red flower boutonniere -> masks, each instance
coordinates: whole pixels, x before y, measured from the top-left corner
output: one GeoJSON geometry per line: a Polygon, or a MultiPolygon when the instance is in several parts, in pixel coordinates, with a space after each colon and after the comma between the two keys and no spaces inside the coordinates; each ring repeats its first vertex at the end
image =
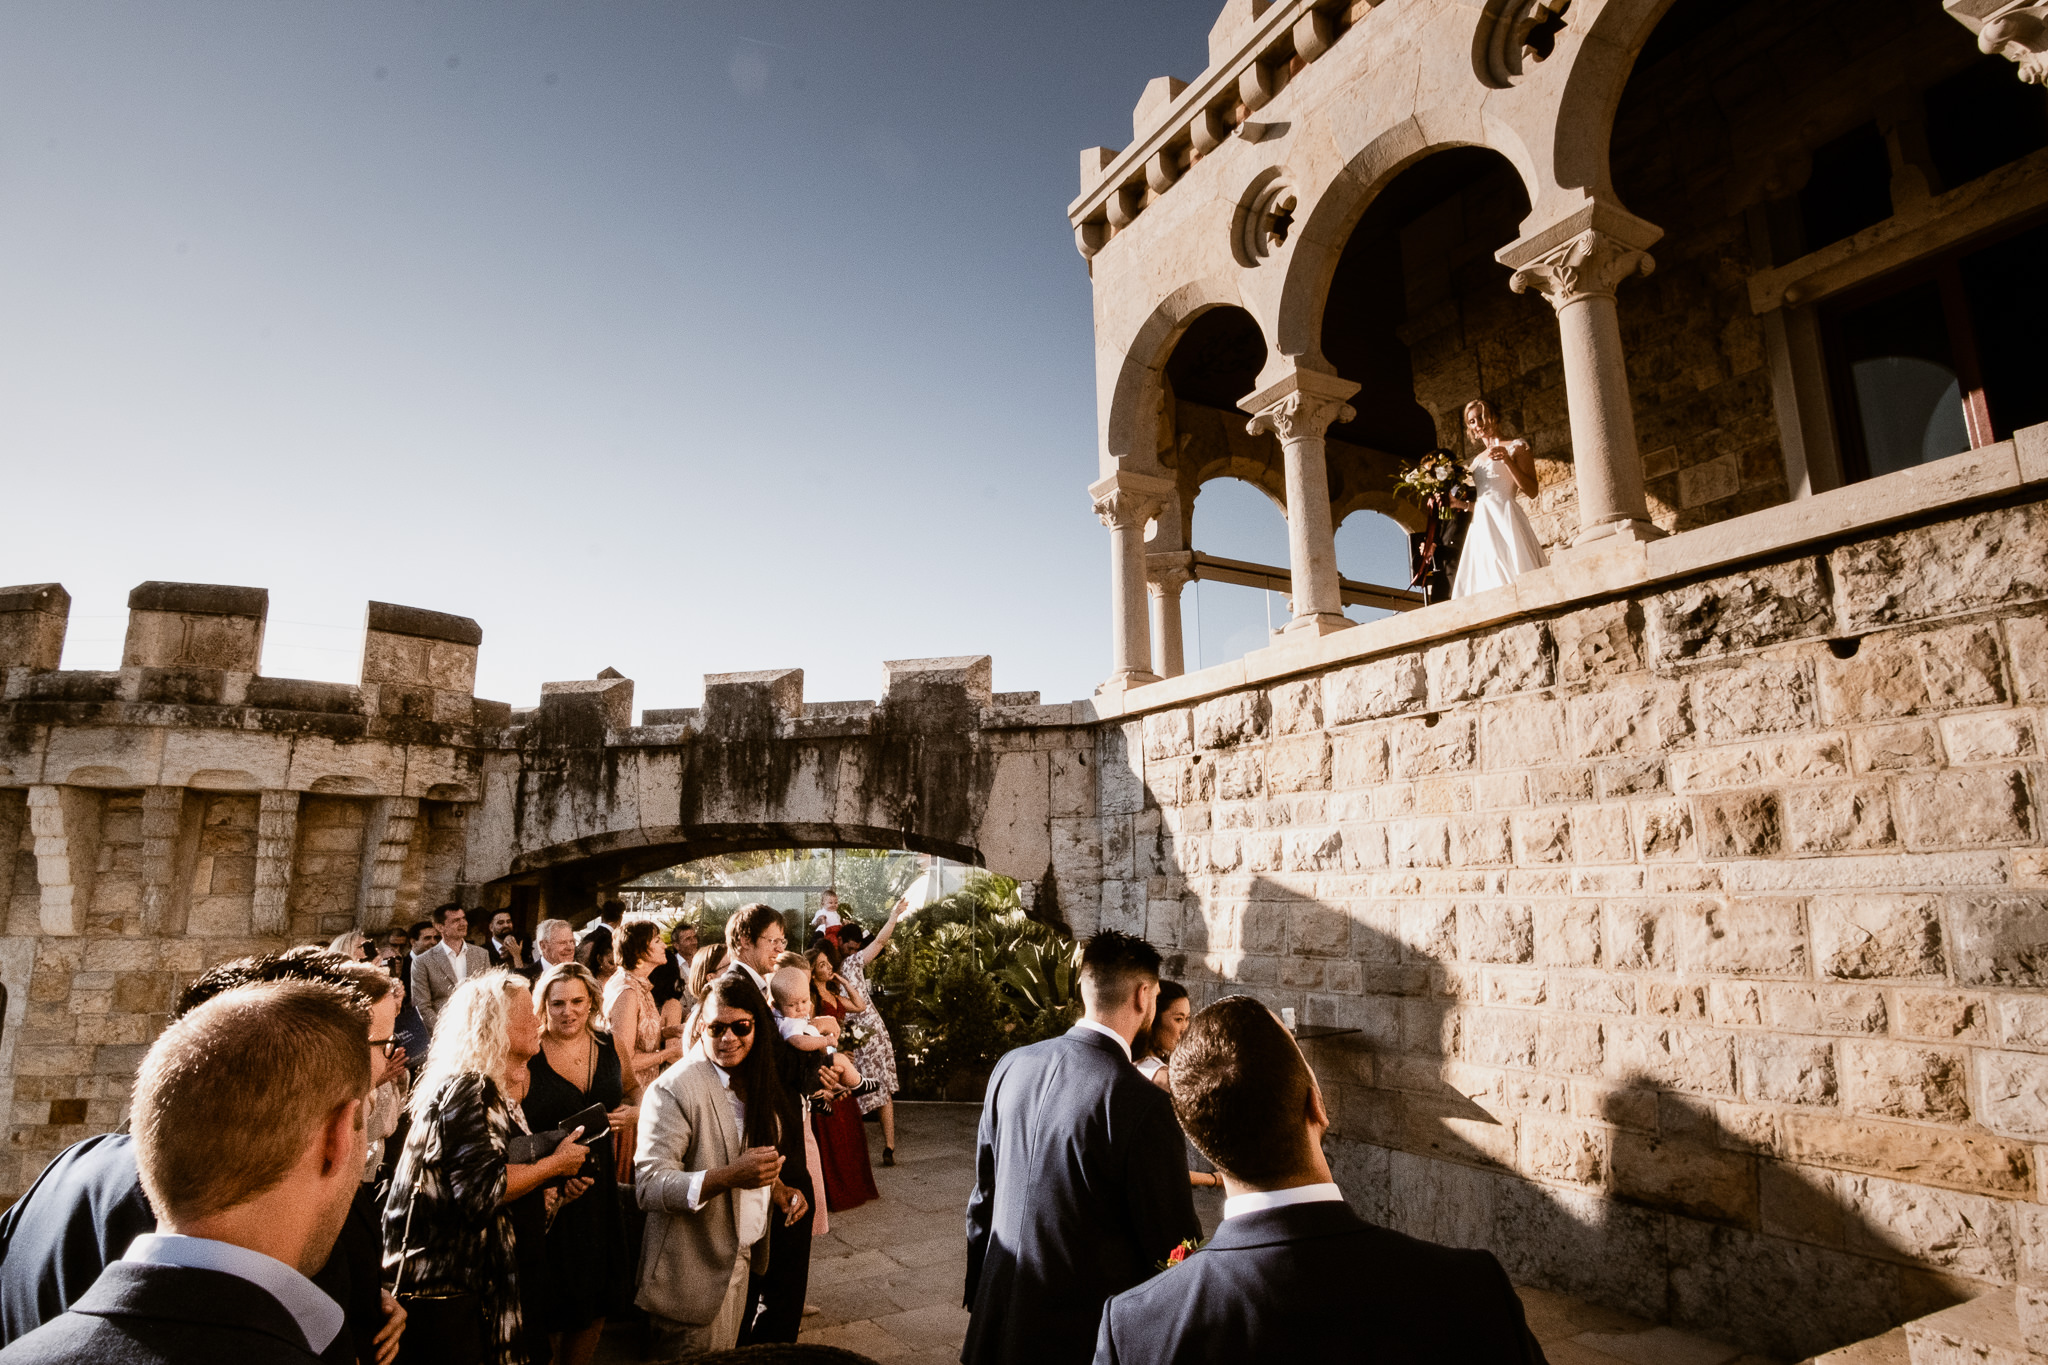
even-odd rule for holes
{"type": "Polygon", "coordinates": [[[1186,1239],[1176,1246],[1164,1261],[1157,1263],[1155,1268],[1160,1271],[1167,1270],[1184,1262],[1189,1256],[1206,1246],[1206,1240],[1186,1239]]]}

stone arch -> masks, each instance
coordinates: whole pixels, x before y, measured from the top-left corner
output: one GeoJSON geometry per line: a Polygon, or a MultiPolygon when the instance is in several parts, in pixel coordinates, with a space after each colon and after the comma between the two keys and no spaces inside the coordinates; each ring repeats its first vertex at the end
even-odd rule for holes
{"type": "MultiPolygon", "coordinates": [[[[1614,117],[1638,55],[1676,0],[1610,0],[1596,15],[1573,51],[1560,93],[1551,108],[1549,141],[1550,179],[1556,188],[1579,199],[1617,203],[1608,159],[1614,117]]],[[[1544,197],[1533,184],[1531,197],[1541,215],[1545,210],[1544,197]]]]}
{"type": "Polygon", "coordinates": [[[1167,361],[1183,334],[1201,315],[1219,307],[1231,306],[1251,312],[1234,283],[1212,276],[1183,285],[1164,298],[1127,341],[1105,416],[1104,450],[1116,466],[1148,473],[1158,473],[1159,411],[1163,394],[1161,379],[1167,361]]]}
{"type": "MultiPolygon", "coordinates": [[[[1335,373],[1321,352],[1320,340],[1330,285],[1352,232],[1378,195],[1406,169],[1438,152],[1465,146],[1485,147],[1504,156],[1520,176],[1532,202],[1540,198],[1541,173],[1520,136],[1472,108],[1441,107],[1421,111],[1375,138],[1354,155],[1306,214],[1288,263],[1271,335],[1274,364],[1335,373]]],[[[1277,372],[1261,380],[1279,379],[1277,372]]]]}
{"type": "Polygon", "coordinates": [[[1040,877],[1044,868],[993,867],[977,848],[900,828],[803,822],[677,825],[612,831],[520,852],[503,880],[514,882],[538,876],[572,876],[575,880],[603,886],[616,885],[664,867],[723,854],[782,848],[884,848],[931,854],[1022,880],[1040,877]]]}
{"type": "Polygon", "coordinates": [[[1424,528],[1425,519],[1419,506],[1398,497],[1391,492],[1361,491],[1334,502],[1332,508],[1332,526],[1339,528],[1353,515],[1360,512],[1371,512],[1387,517],[1411,534],[1420,533],[1424,528]]]}

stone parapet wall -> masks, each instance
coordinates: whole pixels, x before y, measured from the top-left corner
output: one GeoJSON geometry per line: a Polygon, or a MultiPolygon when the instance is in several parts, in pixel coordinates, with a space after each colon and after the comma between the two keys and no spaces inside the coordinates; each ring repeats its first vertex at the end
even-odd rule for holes
{"type": "Polygon", "coordinates": [[[1455,638],[1427,639],[1429,609],[1386,627],[1411,638],[1385,652],[1231,688],[1201,675],[1128,693],[1123,720],[1104,729],[1101,924],[1147,934],[1201,1003],[1238,990],[1297,1010],[1303,1023],[1357,1031],[1316,1044],[1349,1194],[1371,1214],[1419,1235],[1495,1249],[1514,1276],[1795,1356],[1862,1337],[2048,1261],[2041,1164],[2048,1155],[2048,766],[2048,505],[2033,484],[1992,506],[1715,564],[1708,571],[1501,617],[1455,638]]]}

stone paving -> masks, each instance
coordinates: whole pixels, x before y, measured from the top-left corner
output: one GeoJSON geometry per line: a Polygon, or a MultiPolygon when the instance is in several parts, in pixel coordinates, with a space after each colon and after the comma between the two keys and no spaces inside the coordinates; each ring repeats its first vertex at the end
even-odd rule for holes
{"type": "MultiPolygon", "coordinates": [[[[881,1169],[879,1127],[866,1125],[881,1200],[833,1218],[831,1233],[814,1241],[810,1301],[821,1311],[807,1318],[803,1339],[850,1348],[886,1365],[956,1365],[968,1319],[961,1302],[964,1279],[964,1205],[972,1180],[973,1145],[978,1105],[898,1104],[898,1167],[881,1169]]],[[[1735,1347],[1544,1291],[1522,1288],[1528,1318],[1552,1365],[1772,1365],[1762,1357],[1745,1355],[1735,1347]]],[[[1221,1215],[1221,1192],[1195,1191],[1204,1229],[1212,1232],[1221,1215]]]]}
{"type": "MultiPolygon", "coordinates": [[[[809,1301],[818,1311],[806,1316],[802,1340],[849,1348],[883,1365],[957,1365],[968,1318],[961,1302],[964,1283],[964,1204],[971,1185],[974,1136],[979,1107],[966,1104],[898,1103],[898,1166],[882,1169],[880,1127],[865,1124],[880,1200],[832,1218],[831,1233],[814,1240],[809,1301]]],[[[1532,1327],[1552,1365],[1777,1365],[1723,1343],[1538,1289],[1519,1288],[1532,1327]]],[[[610,1332],[600,1357],[601,1365],[623,1365],[638,1358],[636,1328],[610,1332]]],[[[1196,1207],[1206,1231],[1213,1231],[1221,1215],[1221,1192],[1196,1190],[1196,1207]]]]}

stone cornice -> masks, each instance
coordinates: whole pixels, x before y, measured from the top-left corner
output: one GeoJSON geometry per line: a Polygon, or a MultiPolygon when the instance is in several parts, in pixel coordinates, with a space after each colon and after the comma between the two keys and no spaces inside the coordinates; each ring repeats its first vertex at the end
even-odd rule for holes
{"type": "Polygon", "coordinates": [[[1226,61],[1214,62],[1174,98],[1145,135],[1135,139],[1104,165],[1097,181],[1069,204],[1068,217],[1075,228],[1110,215],[1112,203],[1129,182],[1143,182],[1148,161],[1185,136],[1199,113],[1237,92],[1241,77],[1302,20],[1327,7],[1327,0],[1278,0],[1248,29],[1226,61]]]}

